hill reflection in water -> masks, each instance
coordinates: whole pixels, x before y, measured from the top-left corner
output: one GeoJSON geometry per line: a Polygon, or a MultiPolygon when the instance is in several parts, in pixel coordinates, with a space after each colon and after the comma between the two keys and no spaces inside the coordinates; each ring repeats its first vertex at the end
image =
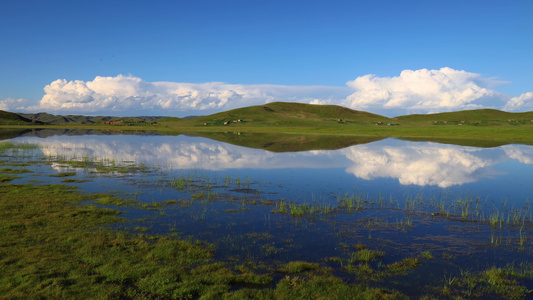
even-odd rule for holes
{"type": "Polygon", "coordinates": [[[533,168],[533,147],[522,145],[508,145],[491,148],[478,148],[428,142],[412,142],[390,139],[351,146],[335,150],[316,150],[293,152],[271,152],[266,150],[244,147],[200,137],[187,136],[127,135],[50,135],[44,139],[30,136],[16,138],[19,140],[40,145],[44,154],[48,156],[61,156],[77,159],[87,156],[100,160],[128,161],[152,167],[157,166],[175,170],[185,170],[189,169],[210,171],[243,172],[248,175],[261,174],[268,180],[277,180],[291,181],[291,185],[303,180],[310,184],[327,183],[332,180],[338,185],[343,187],[366,186],[369,190],[392,189],[391,184],[396,187],[407,186],[415,187],[444,188],[461,187],[465,192],[507,196],[511,194],[515,196],[519,186],[526,188],[533,168]]]}

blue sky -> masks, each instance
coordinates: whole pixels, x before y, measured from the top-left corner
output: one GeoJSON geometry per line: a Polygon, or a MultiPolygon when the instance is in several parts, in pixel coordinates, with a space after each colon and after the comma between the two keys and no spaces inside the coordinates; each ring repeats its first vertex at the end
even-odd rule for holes
{"type": "Polygon", "coordinates": [[[237,107],[276,101],[335,104],[392,116],[407,113],[425,113],[487,107],[515,111],[533,111],[533,1],[201,1],[158,0],[98,1],[8,1],[3,2],[0,11],[0,109],[12,111],[82,114],[133,115],[148,114],[182,116],[193,114],[205,114],[237,107]]]}

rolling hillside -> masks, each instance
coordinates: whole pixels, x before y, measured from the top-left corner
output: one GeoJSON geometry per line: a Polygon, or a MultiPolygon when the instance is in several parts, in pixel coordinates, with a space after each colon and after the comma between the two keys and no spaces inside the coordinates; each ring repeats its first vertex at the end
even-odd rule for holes
{"type": "Polygon", "coordinates": [[[123,120],[145,122],[149,122],[163,118],[161,117],[151,116],[129,117],[96,116],[70,115],[54,115],[42,112],[41,113],[29,114],[19,114],[23,117],[31,120],[43,122],[49,124],[66,124],[70,123],[81,124],[86,124],[99,123],[107,121],[114,121],[123,120]]]}
{"type": "Polygon", "coordinates": [[[447,124],[466,124],[483,126],[508,124],[512,125],[527,124],[531,123],[533,119],[533,112],[513,113],[490,109],[481,109],[477,110],[468,110],[453,112],[430,114],[418,114],[402,116],[395,118],[400,122],[410,124],[417,123],[421,125],[434,124],[440,125],[447,124]]]}
{"type": "Polygon", "coordinates": [[[332,105],[316,105],[296,103],[275,102],[268,104],[241,108],[187,120],[174,118],[168,118],[160,120],[161,123],[166,123],[170,125],[173,123],[178,126],[223,126],[226,124],[233,125],[259,127],[275,126],[296,127],[321,127],[338,126],[338,124],[370,124],[378,122],[389,122],[391,119],[375,114],[359,111],[352,110],[344,107],[332,105]]]}
{"type": "Polygon", "coordinates": [[[0,125],[24,125],[33,124],[42,124],[42,122],[32,122],[32,120],[24,117],[17,114],[0,110],[0,125]]]}

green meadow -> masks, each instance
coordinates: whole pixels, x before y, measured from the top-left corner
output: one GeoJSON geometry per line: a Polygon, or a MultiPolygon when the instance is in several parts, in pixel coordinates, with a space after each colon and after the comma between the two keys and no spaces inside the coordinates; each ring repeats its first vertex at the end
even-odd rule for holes
{"type": "MultiPolygon", "coordinates": [[[[0,126],[8,135],[10,130],[30,128],[42,129],[49,128],[90,129],[120,131],[151,131],[169,135],[184,134],[193,134],[217,139],[217,135],[225,133],[260,133],[266,135],[264,140],[279,144],[285,141],[276,139],[278,134],[299,135],[291,141],[298,144],[313,143],[330,144],[324,136],[337,137],[344,137],[344,143],[350,144],[390,137],[411,140],[420,140],[463,145],[490,147],[514,143],[533,145],[533,112],[515,113],[486,109],[422,115],[409,115],[392,118],[332,105],[317,105],[276,102],[263,105],[247,107],[190,119],[170,118],[159,119],[150,123],[125,119],[115,125],[104,124],[101,122],[85,123],[68,122],[61,125],[41,124],[34,121],[23,122],[20,116],[5,112],[0,117],[0,126]],[[354,142],[346,142],[347,139],[358,140],[354,142]]],[[[258,148],[262,142],[242,141],[258,148]]],[[[105,119],[100,116],[98,120],[105,119]]]]}

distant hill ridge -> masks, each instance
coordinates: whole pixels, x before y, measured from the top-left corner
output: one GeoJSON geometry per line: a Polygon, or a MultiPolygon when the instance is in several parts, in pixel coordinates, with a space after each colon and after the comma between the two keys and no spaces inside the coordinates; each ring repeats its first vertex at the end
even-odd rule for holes
{"type": "Polygon", "coordinates": [[[46,113],[22,114],[0,111],[0,124],[64,124],[72,123],[79,124],[87,124],[121,120],[139,122],[151,122],[156,121],[178,126],[224,125],[233,122],[242,122],[250,126],[283,126],[294,127],[327,126],[339,123],[366,124],[380,123],[422,124],[440,124],[459,123],[479,125],[500,125],[504,123],[533,123],[533,112],[512,113],[493,109],[485,109],[469,110],[431,114],[417,114],[401,116],[391,118],[363,111],[359,111],[336,105],[318,105],[288,102],[275,102],[267,104],[240,108],[204,116],[193,116],[182,118],[154,116],[120,117],[104,116],[62,115],[54,115],[46,113]]]}
{"type": "Polygon", "coordinates": [[[533,112],[517,112],[515,113],[502,111],[494,109],[478,109],[474,110],[466,110],[454,112],[449,112],[430,114],[417,114],[402,116],[395,118],[400,121],[407,122],[431,122],[435,123],[452,122],[457,123],[466,122],[471,124],[488,125],[500,125],[503,123],[515,124],[516,123],[529,123],[533,122],[533,112]]]}
{"type": "Polygon", "coordinates": [[[149,122],[160,119],[165,117],[157,116],[149,116],[127,117],[100,116],[69,115],[61,116],[63,115],[54,115],[43,112],[39,113],[31,114],[22,113],[18,115],[32,121],[37,121],[49,124],[63,124],[70,123],[83,124],[98,123],[106,121],[131,120],[138,121],[142,121],[149,122]]]}
{"type": "Polygon", "coordinates": [[[42,123],[38,121],[32,122],[32,120],[28,118],[26,118],[18,114],[4,111],[0,110],[0,125],[6,125],[21,124],[25,124],[38,123],[42,124],[42,123]]]}

